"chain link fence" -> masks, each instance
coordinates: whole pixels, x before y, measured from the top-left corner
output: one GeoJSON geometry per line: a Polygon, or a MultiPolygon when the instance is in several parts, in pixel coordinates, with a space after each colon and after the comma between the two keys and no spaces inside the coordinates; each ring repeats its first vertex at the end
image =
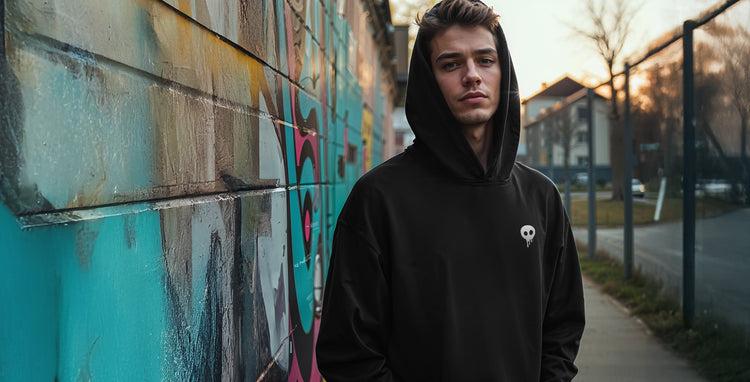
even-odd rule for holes
{"type": "MultiPolygon", "coordinates": [[[[748,158],[747,128],[750,121],[750,0],[724,2],[710,9],[650,46],[647,53],[633,61],[616,77],[617,100],[622,116],[610,122],[618,138],[609,142],[623,145],[622,171],[625,199],[625,225],[623,230],[599,230],[597,238],[603,246],[609,241],[622,240],[621,249],[627,277],[637,268],[662,282],[664,292],[682,299],[684,317],[688,325],[695,319],[711,320],[718,324],[728,323],[750,333],[750,283],[745,282],[750,274],[750,162],[748,158]],[[644,204],[653,206],[654,215],[643,224],[633,225],[633,213],[642,213],[644,204]]],[[[614,162],[612,177],[619,176],[614,162]]]]}

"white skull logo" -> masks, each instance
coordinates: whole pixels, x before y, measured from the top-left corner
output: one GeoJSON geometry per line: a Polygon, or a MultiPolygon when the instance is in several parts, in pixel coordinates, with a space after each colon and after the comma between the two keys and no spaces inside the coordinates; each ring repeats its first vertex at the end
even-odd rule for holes
{"type": "Polygon", "coordinates": [[[535,230],[533,226],[529,225],[525,225],[521,228],[520,232],[523,238],[526,240],[527,248],[529,247],[533,240],[535,235],[535,230]]]}

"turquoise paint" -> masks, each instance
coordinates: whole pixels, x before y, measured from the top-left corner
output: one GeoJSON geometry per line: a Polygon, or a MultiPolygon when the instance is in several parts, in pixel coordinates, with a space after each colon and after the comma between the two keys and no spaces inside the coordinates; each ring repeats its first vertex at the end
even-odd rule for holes
{"type": "Polygon", "coordinates": [[[162,371],[165,359],[153,355],[164,354],[163,335],[165,331],[163,268],[159,218],[157,212],[150,211],[132,215],[122,215],[71,224],[70,228],[77,232],[57,252],[61,282],[60,305],[60,380],[85,380],[87,376],[93,380],[162,380],[165,376],[162,371]],[[87,248],[87,265],[83,266],[80,252],[81,240],[93,240],[87,248]]]}
{"type": "Polygon", "coordinates": [[[0,300],[0,380],[10,382],[20,382],[46,380],[51,381],[55,379],[59,333],[57,318],[59,314],[60,275],[57,268],[58,258],[56,251],[61,240],[71,233],[71,229],[67,227],[29,231],[22,231],[17,222],[5,206],[0,205],[0,300]]]}
{"type": "MultiPolygon", "coordinates": [[[[307,185],[316,185],[316,180],[314,176],[314,169],[316,165],[314,162],[313,158],[306,157],[299,167],[301,167],[301,175],[299,183],[300,186],[307,185]]],[[[296,167],[293,171],[297,171],[296,167]]]]}
{"type": "Polygon", "coordinates": [[[335,145],[329,148],[336,160],[336,172],[337,170],[336,181],[332,185],[332,216],[337,217],[342,209],[348,194],[349,186],[347,184],[346,171],[352,171],[346,167],[348,166],[344,159],[344,147],[339,145],[335,145]],[[339,177],[339,167],[344,168],[344,177],[339,177]]]}
{"type": "Polygon", "coordinates": [[[291,225],[292,253],[292,270],[296,291],[296,301],[299,311],[302,328],[305,333],[309,333],[313,324],[314,302],[313,288],[314,272],[314,257],[317,250],[318,237],[321,233],[320,227],[321,211],[314,211],[310,218],[312,243],[310,253],[306,253],[304,245],[303,232],[303,225],[299,223],[303,221],[303,209],[301,204],[307,193],[313,199],[317,190],[313,187],[300,187],[300,189],[289,191],[291,225]],[[296,203],[299,199],[300,203],[296,203]]]}
{"type": "MultiPolygon", "coordinates": [[[[245,368],[244,380],[254,380],[265,367],[292,325],[311,335],[305,338],[294,336],[297,354],[281,357],[271,379],[284,380],[293,369],[292,358],[305,368],[314,355],[309,341],[314,337],[313,282],[315,255],[322,254],[326,273],[336,217],[361,170],[362,89],[350,66],[349,47],[358,38],[333,1],[305,0],[302,58],[290,43],[294,15],[286,1],[259,0],[269,24],[249,46],[267,46],[263,72],[268,83],[259,92],[270,95],[261,111],[242,104],[258,94],[242,94],[240,86],[222,89],[227,70],[201,66],[204,58],[167,57],[165,51],[183,32],[195,38],[201,33],[218,34],[239,44],[230,21],[207,31],[157,1],[124,1],[114,10],[88,0],[71,0],[41,9],[30,0],[6,0],[17,16],[6,34],[12,66],[19,78],[24,102],[23,155],[28,161],[19,172],[59,209],[73,207],[68,212],[14,217],[0,205],[0,380],[7,381],[52,380],[186,380],[217,371],[206,366],[216,360],[215,346],[236,337],[217,325],[217,301],[235,303],[231,296],[243,295],[241,313],[225,306],[242,327],[243,354],[231,356],[245,368]],[[255,155],[257,148],[223,142],[238,137],[210,134],[237,134],[237,129],[200,129],[207,121],[191,117],[172,122],[182,124],[168,133],[181,134],[172,147],[163,147],[159,139],[165,118],[159,118],[197,100],[209,110],[228,112],[234,124],[247,113],[278,122],[285,175],[280,187],[254,193],[241,202],[234,199],[251,192],[236,191],[218,196],[199,195],[198,184],[167,176],[157,162],[197,148],[190,139],[214,138],[206,147],[234,147],[233,155],[255,155]],[[317,128],[312,154],[296,167],[294,122],[301,128],[317,128]],[[87,10],[81,19],[113,18],[109,20],[70,26],[66,9],[87,10]],[[351,146],[356,153],[339,174],[339,160],[351,146]],[[308,248],[304,236],[305,212],[310,214],[308,248]],[[211,84],[189,77],[200,74],[212,77],[211,84]],[[259,195],[266,191],[278,195],[269,201],[259,195]],[[259,278],[273,274],[261,289],[259,278]],[[242,203],[241,213],[236,214],[235,203],[242,203]],[[299,310],[299,317],[293,319],[292,308],[299,310]],[[305,210],[305,196],[313,201],[305,210]],[[16,220],[28,225],[23,231],[16,220]]],[[[231,2],[212,2],[207,9],[224,15],[235,5],[231,2]]],[[[210,181],[195,176],[199,168],[174,168],[191,180],[210,181]]],[[[226,41],[215,40],[218,45],[205,47],[211,52],[227,48],[226,41]]],[[[238,365],[220,364],[223,373],[238,365]]],[[[234,174],[242,181],[255,174],[234,174]]],[[[224,153],[215,153],[218,169],[224,153]]],[[[304,369],[302,375],[317,375],[304,369]]]]}
{"type": "Polygon", "coordinates": [[[380,66],[375,66],[376,75],[375,76],[375,107],[373,113],[373,138],[371,143],[372,147],[371,162],[373,168],[382,162],[383,154],[383,130],[375,127],[378,126],[383,126],[383,117],[384,113],[383,109],[384,95],[382,92],[382,70],[380,66]]]}
{"type": "MultiPolygon", "coordinates": [[[[305,158],[301,165],[302,169],[299,181],[300,185],[306,185],[318,183],[324,181],[323,172],[324,172],[323,163],[325,151],[324,141],[325,137],[321,133],[323,130],[322,111],[321,104],[315,99],[311,97],[301,90],[298,94],[298,105],[301,114],[305,119],[303,127],[311,129],[315,128],[314,136],[308,141],[312,144],[313,158],[305,158]],[[316,179],[315,174],[317,169],[320,173],[320,179],[316,179]]],[[[296,148],[292,153],[296,156],[296,148]]]]}

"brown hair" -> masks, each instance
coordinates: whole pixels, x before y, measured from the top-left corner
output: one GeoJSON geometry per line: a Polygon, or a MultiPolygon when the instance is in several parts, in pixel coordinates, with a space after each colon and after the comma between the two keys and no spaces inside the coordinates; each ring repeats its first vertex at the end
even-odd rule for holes
{"type": "Polygon", "coordinates": [[[416,23],[419,27],[419,31],[423,38],[423,46],[428,48],[431,41],[436,34],[454,25],[467,26],[484,26],[494,33],[495,28],[499,25],[498,16],[492,8],[477,0],[444,0],[434,6],[421,17],[417,16],[416,23]]]}

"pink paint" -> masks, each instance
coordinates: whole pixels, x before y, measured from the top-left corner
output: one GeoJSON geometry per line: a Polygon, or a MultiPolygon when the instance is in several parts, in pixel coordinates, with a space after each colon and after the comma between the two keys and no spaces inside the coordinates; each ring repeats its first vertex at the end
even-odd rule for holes
{"type": "Polygon", "coordinates": [[[305,212],[304,225],[304,230],[305,242],[309,242],[311,234],[310,214],[309,210],[305,212]]]}
{"type": "MultiPolygon", "coordinates": [[[[318,370],[317,361],[314,351],[317,342],[320,324],[320,320],[316,318],[313,323],[313,333],[314,337],[313,344],[313,349],[309,349],[312,353],[312,369],[310,375],[310,381],[318,382],[322,381],[322,376],[318,370]]],[[[293,350],[292,366],[289,375],[288,382],[305,382],[299,369],[296,345],[292,339],[293,350]]]]}
{"type": "MultiPolygon", "coordinates": [[[[292,81],[289,82],[292,123],[295,128],[295,159],[297,168],[302,165],[301,150],[305,141],[309,140],[313,149],[313,156],[312,161],[314,169],[314,179],[317,184],[321,181],[319,165],[319,154],[318,141],[316,136],[309,134],[303,137],[299,130],[299,124],[301,121],[296,120],[297,112],[296,108],[298,101],[296,92],[292,81]]],[[[296,79],[296,57],[294,49],[292,13],[286,1],[284,4],[284,13],[286,29],[287,57],[287,62],[290,79],[296,79]]]]}
{"type": "MultiPolygon", "coordinates": [[[[318,137],[314,135],[310,134],[303,136],[299,130],[295,128],[295,156],[297,161],[296,165],[299,166],[301,165],[301,152],[303,145],[305,141],[309,141],[313,149],[314,156],[313,160],[313,164],[318,163],[319,155],[318,141],[318,137]]],[[[320,180],[317,173],[318,171],[317,166],[314,166],[316,173],[316,181],[320,180]]]]}
{"type": "MultiPolygon", "coordinates": [[[[303,136],[299,129],[301,121],[296,120],[298,99],[296,91],[292,81],[289,82],[292,123],[294,127],[295,153],[295,163],[298,168],[302,165],[301,151],[305,141],[310,141],[314,153],[312,160],[314,171],[315,182],[319,184],[320,180],[319,160],[319,152],[317,135],[309,134],[303,136]]],[[[289,77],[294,79],[296,71],[296,64],[294,48],[292,14],[286,2],[284,9],[285,13],[287,49],[287,61],[289,72],[289,77]]]]}
{"type": "Polygon", "coordinates": [[[362,150],[362,172],[363,174],[368,171],[367,166],[367,151],[365,147],[363,147],[362,150]]]}
{"type": "MultiPolygon", "coordinates": [[[[323,378],[318,369],[317,363],[317,359],[313,351],[313,359],[312,366],[311,381],[322,381],[323,378]]],[[[313,349],[315,349],[317,345],[317,342],[320,325],[320,319],[315,319],[313,325],[314,334],[313,349]]]]}
{"type": "Polygon", "coordinates": [[[312,161],[314,172],[314,179],[317,184],[321,181],[319,162],[320,164],[319,143],[319,139],[317,135],[309,134],[303,136],[299,130],[295,128],[294,140],[295,138],[295,156],[296,166],[301,166],[302,156],[301,152],[303,146],[306,141],[310,142],[313,152],[313,157],[309,159],[312,161]]]}

